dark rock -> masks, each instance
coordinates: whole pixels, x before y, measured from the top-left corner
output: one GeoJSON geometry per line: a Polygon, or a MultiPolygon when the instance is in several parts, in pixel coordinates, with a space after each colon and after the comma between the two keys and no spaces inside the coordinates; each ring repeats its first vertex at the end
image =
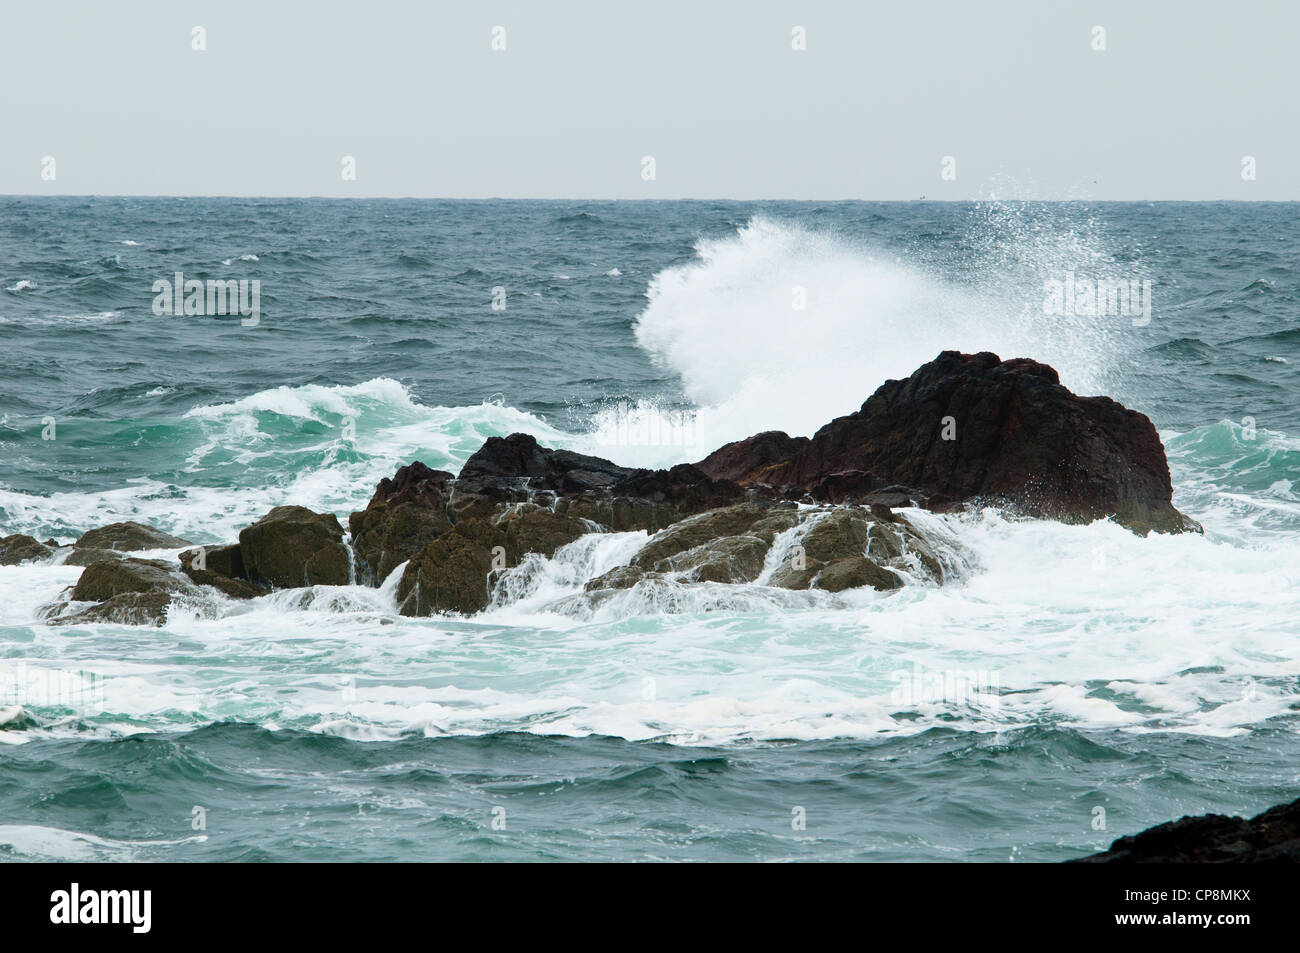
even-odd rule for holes
{"type": "Polygon", "coordinates": [[[659,573],[683,573],[679,581],[728,583],[732,584],[751,582],[761,574],[770,544],[755,536],[744,535],[719,538],[659,561],[654,568],[659,573]]]}
{"type": "Polygon", "coordinates": [[[904,583],[899,570],[935,582],[944,582],[949,575],[932,545],[905,520],[881,508],[840,507],[807,515],[810,525],[771,576],[769,584],[780,588],[799,589],[815,588],[836,591],[866,585],[883,590],[899,589],[904,583]]]}
{"type": "Polygon", "coordinates": [[[1250,819],[1213,814],[1195,817],[1187,816],[1114,841],[1107,851],[1071,861],[1078,863],[1193,863],[1300,862],[1300,799],[1288,804],[1276,806],[1250,819]]]}
{"type": "Polygon", "coordinates": [[[365,582],[378,585],[398,566],[452,527],[448,512],[453,476],[446,471],[434,470],[417,461],[399,469],[394,478],[382,480],[366,509],[350,514],[349,525],[354,549],[359,557],[365,582]]]}
{"type": "Polygon", "coordinates": [[[499,569],[516,567],[526,554],[535,553],[549,557],[560,547],[591,531],[591,526],[583,520],[525,504],[496,520],[477,518],[460,521],[411,558],[399,582],[396,594],[400,612],[409,616],[426,616],[436,612],[474,613],[484,610],[490,603],[493,578],[499,569]]]}
{"type": "Polygon", "coordinates": [[[53,625],[71,625],[104,623],[160,626],[165,624],[168,612],[173,602],[173,597],[171,593],[153,591],[122,593],[94,606],[53,617],[48,620],[53,625]]]}
{"type": "Polygon", "coordinates": [[[146,560],[134,558],[103,559],[92,564],[83,571],[72,591],[71,598],[75,601],[102,602],[120,594],[158,591],[168,593],[188,590],[193,588],[165,562],[158,560],[146,560]]]}
{"type": "Polygon", "coordinates": [[[197,601],[198,590],[189,580],[162,561],[123,557],[102,559],[86,567],[69,596],[73,602],[93,602],[98,604],[72,612],[53,611],[46,617],[51,624],[64,625],[104,622],[134,625],[160,625],[165,622],[169,608],[176,599],[197,601]]]}
{"type": "Polygon", "coordinates": [[[92,548],[78,548],[74,546],[61,547],[55,552],[62,557],[60,565],[87,567],[96,562],[106,559],[122,559],[122,554],[116,551],[92,548]]]}
{"type": "Polygon", "coordinates": [[[623,565],[610,570],[603,574],[588,581],[584,587],[587,592],[605,589],[625,589],[632,588],[647,575],[645,571],[629,565],[623,565]]]}
{"type": "Polygon", "coordinates": [[[850,556],[830,562],[816,575],[811,587],[831,592],[836,592],[868,586],[878,590],[890,590],[901,588],[903,584],[902,579],[896,574],[863,556],[850,556]]]}
{"type": "Polygon", "coordinates": [[[490,437],[465,463],[456,479],[454,508],[458,519],[468,501],[461,501],[461,495],[485,497],[493,501],[528,501],[540,490],[561,494],[577,494],[599,490],[608,490],[639,471],[614,464],[610,461],[563,450],[544,448],[531,435],[516,433],[505,437],[490,437]]]}
{"type": "Polygon", "coordinates": [[[454,483],[448,510],[452,523],[471,518],[495,517],[502,502],[536,502],[619,531],[642,529],[655,532],[685,516],[739,501],[746,493],[733,482],[714,479],[688,463],[660,471],[622,467],[601,458],[541,447],[533,436],[517,433],[504,438],[492,437],[467,461],[454,483]]]}
{"type": "Polygon", "coordinates": [[[786,464],[804,450],[809,442],[807,437],[794,438],[780,431],[767,431],[721,447],[698,464],[699,469],[715,479],[726,479],[742,485],[759,484],[779,485],[783,482],[781,476],[774,477],[774,473],[783,470],[786,464]]]}
{"type": "Polygon", "coordinates": [[[14,534],[0,538],[0,565],[14,565],[25,562],[43,559],[53,554],[53,549],[39,542],[29,535],[14,534]]]}
{"type": "Polygon", "coordinates": [[[317,585],[344,585],[350,582],[350,563],[348,551],[343,542],[343,529],[333,514],[319,514],[300,506],[279,506],[239,533],[239,547],[248,579],[253,582],[278,588],[293,588],[317,585]]]}
{"type": "Polygon", "coordinates": [[[239,544],[234,544],[216,547],[202,547],[202,561],[198,558],[201,553],[199,549],[185,551],[179,554],[182,571],[194,582],[213,587],[233,598],[245,599],[258,597],[266,594],[271,590],[248,581],[239,544]]]}
{"type": "Polygon", "coordinates": [[[723,538],[744,535],[756,537],[769,546],[776,534],[797,524],[799,520],[796,510],[792,507],[777,508],[757,503],[745,503],[710,511],[683,519],[655,536],[631,559],[631,565],[644,570],[657,569],[672,557],[723,538]]]}
{"type": "Polygon", "coordinates": [[[79,549],[95,549],[128,552],[152,549],[175,549],[192,545],[189,541],[163,532],[151,526],[130,521],[111,524],[88,531],[72,545],[79,549]]]}
{"type": "Polygon", "coordinates": [[[1002,361],[992,353],[969,355],[947,350],[904,380],[888,380],[855,412],[826,424],[803,446],[769,434],[725,446],[700,463],[701,470],[716,475],[759,473],[767,484],[811,490],[820,486],[828,498],[838,493],[871,492],[872,473],[887,483],[917,488],[928,496],[925,505],[938,511],[971,502],[1008,505],[1026,515],[1080,523],[1110,516],[1136,532],[1200,530],[1171,505],[1172,488],[1164,450],[1151,420],[1105,397],[1078,397],[1062,386],[1054,368],[1026,359],[1002,361]],[[851,471],[863,474],[851,490],[844,479],[825,483],[830,476],[851,471]],[[771,459],[783,446],[794,450],[783,463],[771,459]],[[955,439],[943,439],[947,418],[955,428],[955,439]]]}

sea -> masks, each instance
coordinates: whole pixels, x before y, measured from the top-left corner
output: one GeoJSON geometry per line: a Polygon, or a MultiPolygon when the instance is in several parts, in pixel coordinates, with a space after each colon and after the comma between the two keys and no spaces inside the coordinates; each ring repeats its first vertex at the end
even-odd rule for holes
{"type": "Polygon", "coordinates": [[[223,544],[275,505],[297,504],[341,517],[365,506],[379,480],[413,460],[455,472],[487,437],[525,431],[542,442],[644,467],[699,460],[724,442],[771,429],[806,435],[948,348],[1047,361],[1076,394],[1106,394],[1152,418],[1168,451],[1176,506],[1203,524],[1205,533],[1142,538],[1108,521],[1074,527],[979,509],[928,518],[966,570],[947,584],[830,594],[714,584],[634,590],[595,606],[574,597],[590,574],[628,558],[645,533],[591,536],[527,567],[479,616],[407,618],[396,612],[394,585],[315,587],[173,611],[163,627],[46,624],[41,613],[81,572],[65,565],[0,566],[0,859],[11,861],[1061,861],[1104,849],[1113,839],[1189,813],[1252,814],[1300,795],[1300,207],[1293,203],[485,201],[0,196],[0,531],[70,542],[94,526],[136,519],[200,544],[223,544]],[[258,282],[257,314],[171,313],[163,286],[183,279],[258,282]],[[1113,279],[1135,293],[1118,304],[1086,291],[1113,279]]]}

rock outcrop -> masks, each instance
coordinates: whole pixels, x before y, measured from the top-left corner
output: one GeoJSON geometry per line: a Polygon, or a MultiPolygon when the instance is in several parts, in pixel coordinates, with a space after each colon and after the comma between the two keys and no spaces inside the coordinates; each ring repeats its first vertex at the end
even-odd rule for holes
{"type": "Polygon", "coordinates": [[[0,566],[16,565],[25,562],[41,560],[50,556],[54,552],[53,548],[39,542],[33,537],[23,534],[13,534],[0,539],[0,566]]]}
{"type": "Polygon", "coordinates": [[[239,549],[248,579],[254,583],[280,588],[290,588],[317,585],[347,585],[351,580],[351,559],[343,540],[343,528],[333,514],[320,514],[300,506],[279,506],[239,533],[239,549]]]}
{"type": "Polygon", "coordinates": [[[720,448],[697,465],[705,474],[749,487],[763,486],[780,496],[832,502],[881,502],[874,493],[913,494],[923,505],[941,512],[970,502],[1006,506],[1028,516],[1080,523],[1110,517],[1138,533],[1200,530],[1171,505],[1172,487],[1164,450],[1151,420],[1106,397],[1078,397],[1061,385],[1055,369],[1027,358],[1003,361],[991,352],[969,355],[947,350],[904,380],[886,381],[856,412],[827,423],[809,440],[768,432],[720,448]]]}
{"type": "Polygon", "coordinates": [[[134,625],[162,625],[174,600],[199,602],[199,590],[192,582],[164,561],[125,557],[102,559],[85,568],[70,594],[71,602],[92,602],[98,604],[70,612],[61,611],[62,606],[52,612],[48,619],[52,624],[63,625],[106,622],[134,625]]]}
{"type": "Polygon", "coordinates": [[[498,518],[474,517],[460,521],[448,532],[440,535],[412,558],[403,573],[395,595],[403,615],[421,616],[439,612],[476,613],[490,604],[492,580],[503,570],[517,566],[524,556],[534,553],[549,557],[560,547],[591,531],[593,527],[586,521],[531,504],[511,504],[498,518]]]}
{"type": "Polygon", "coordinates": [[[207,547],[185,551],[179,554],[182,571],[196,583],[213,587],[233,598],[246,599],[267,594],[270,590],[249,580],[239,544],[207,547]]]}
{"type": "Polygon", "coordinates": [[[452,474],[430,468],[418,461],[399,469],[393,478],[381,480],[366,509],[350,515],[349,526],[363,579],[374,584],[382,583],[394,569],[453,527],[447,510],[451,495],[452,474]]]}
{"type": "MultiPolygon", "coordinates": [[[[123,552],[191,545],[139,523],[118,523],[91,531],[52,558],[88,567],[73,599],[94,602],[105,617],[157,620],[171,597],[209,586],[235,598],[253,598],[274,589],[355,583],[377,586],[404,565],[395,593],[402,614],[474,613],[529,586],[524,575],[510,575],[512,588],[497,586],[508,573],[536,565],[528,556],[549,557],[588,533],[645,531],[647,541],[621,565],[599,572],[574,598],[603,603],[643,583],[661,593],[692,584],[752,584],[796,590],[894,589],[909,583],[941,584],[969,573],[965,557],[935,520],[895,509],[914,506],[941,512],[970,504],[996,505],[1027,516],[1078,522],[1110,517],[1139,533],[1199,530],[1172,506],[1169,468],[1156,431],[1147,418],[1104,397],[1078,397],[1062,386],[1054,369],[1035,361],[947,351],[903,380],[886,381],[857,411],[828,423],[810,438],[769,431],[721,447],[702,461],[661,470],[626,467],[601,458],[543,446],[523,433],[488,438],[456,476],[415,461],[380,482],[365,509],[349,515],[350,543],[336,517],[297,506],[279,506],[240,532],[238,543],[181,552],[181,571],[121,556],[123,552]]],[[[47,557],[51,550],[29,536],[0,539],[0,564],[47,557]]],[[[575,559],[589,558],[593,550],[575,550],[575,559]]]]}
{"type": "Polygon", "coordinates": [[[1290,803],[1274,807],[1250,819],[1213,814],[1194,817],[1189,816],[1151,828],[1138,834],[1117,839],[1107,851],[1071,861],[1075,863],[1214,863],[1281,862],[1300,863],[1300,799],[1290,803]]]}
{"type": "Polygon", "coordinates": [[[190,541],[168,534],[148,525],[130,521],[111,524],[88,531],[73,544],[74,548],[85,550],[107,550],[119,552],[130,552],[154,549],[175,549],[192,545],[190,541]]]}

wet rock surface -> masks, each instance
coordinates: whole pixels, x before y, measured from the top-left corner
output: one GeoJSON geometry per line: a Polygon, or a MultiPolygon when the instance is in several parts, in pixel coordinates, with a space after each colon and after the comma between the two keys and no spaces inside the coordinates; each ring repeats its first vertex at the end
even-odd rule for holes
{"type": "Polygon", "coordinates": [[[113,623],[129,625],[162,625],[173,602],[177,600],[197,604],[201,601],[199,587],[165,561],[123,557],[101,559],[86,567],[67,597],[73,603],[96,603],[95,605],[78,608],[56,603],[45,611],[50,624],[69,625],[89,623],[113,623]]]}
{"type": "Polygon", "coordinates": [[[829,422],[807,441],[769,432],[724,446],[697,464],[703,472],[748,486],[764,484],[787,496],[806,495],[829,502],[873,502],[867,496],[912,487],[927,507],[941,511],[971,502],[1011,506],[1025,515],[1079,523],[1110,517],[1139,533],[1196,531],[1200,528],[1171,506],[1172,487],[1165,452],[1150,419],[1106,397],[1078,397],[1062,386],[1054,368],[1026,358],[1003,361],[992,353],[966,354],[948,350],[904,380],[886,381],[856,412],[829,422]]]}
{"type": "Polygon", "coordinates": [[[54,552],[53,548],[37,541],[32,536],[21,534],[14,534],[0,538],[0,566],[17,565],[26,562],[42,560],[50,556],[54,552]]]}
{"type": "Polygon", "coordinates": [[[168,534],[148,525],[130,521],[111,524],[88,531],[73,544],[73,548],[87,550],[109,550],[119,552],[131,552],[154,549],[175,549],[192,545],[190,541],[168,534]]]}
{"type": "Polygon", "coordinates": [[[1300,863],[1300,799],[1290,803],[1276,806],[1250,819],[1220,815],[1187,816],[1149,829],[1138,834],[1117,839],[1107,851],[1071,861],[1075,863],[1250,863],[1273,862],[1300,863]]]}
{"type": "Polygon", "coordinates": [[[343,541],[343,530],[334,514],[318,514],[302,506],[280,506],[239,533],[239,548],[248,579],[256,583],[277,588],[291,588],[316,585],[347,585],[351,579],[351,557],[343,541]]]}
{"type": "Polygon", "coordinates": [[[1060,385],[1055,369],[1031,360],[946,351],[904,380],[886,381],[857,411],[826,424],[811,439],[770,431],[723,446],[700,462],[660,470],[626,467],[601,458],[543,446],[526,433],[489,437],[455,476],[415,460],[378,484],[366,508],[349,515],[349,540],[337,518],[298,506],[279,506],[239,533],[239,542],[181,552],[180,570],[122,556],[124,552],[189,546],[186,541],[139,523],[117,523],[87,532],[75,545],[54,551],[26,535],[0,539],[0,564],[42,558],[86,567],[76,600],[96,601],[113,618],[157,619],[164,597],[208,586],[234,598],[253,598],[276,588],[380,584],[404,565],[394,593],[404,615],[480,612],[490,605],[501,579],[591,533],[647,533],[644,544],[611,569],[606,557],[582,584],[592,605],[639,586],[746,584],[789,590],[892,590],[909,583],[940,584],[966,576],[969,566],[939,525],[912,506],[941,512],[970,504],[997,505],[1020,515],[1078,522],[1110,517],[1138,532],[1199,530],[1172,507],[1168,461],[1149,419],[1104,397],[1078,397],[1060,385]]]}

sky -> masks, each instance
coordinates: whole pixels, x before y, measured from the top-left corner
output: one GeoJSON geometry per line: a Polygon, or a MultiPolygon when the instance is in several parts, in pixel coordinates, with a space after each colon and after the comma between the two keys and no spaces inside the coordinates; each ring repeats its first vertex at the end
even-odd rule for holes
{"type": "Polygon", "coordinates": [[[1084,2],[804,0],[657,0],[651,2],[408,0],[281,2],[143,0],[7,0],[0,32],[0,194],[591,198],[876,199],[1294,200],[1300,197],[1299,2],[1084,2]]]}

